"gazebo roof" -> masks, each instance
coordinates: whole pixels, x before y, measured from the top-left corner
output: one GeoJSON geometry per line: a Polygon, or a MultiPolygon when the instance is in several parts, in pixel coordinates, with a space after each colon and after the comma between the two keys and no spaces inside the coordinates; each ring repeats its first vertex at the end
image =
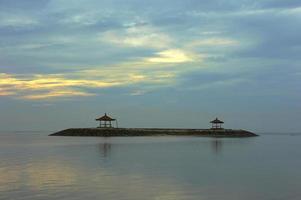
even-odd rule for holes
{"type": "Polygon", "coordinates": [[[113,121],[117,120],[110,117],[105,113],[105,115],[101,117],[96,119],[96,121],[113,121]]]}
{"type": "Polygon", "coordinates": [[[217,118],[216,119],[210,122],[211,123],[218,124],[222,124],[225,123],[217,118]]]}

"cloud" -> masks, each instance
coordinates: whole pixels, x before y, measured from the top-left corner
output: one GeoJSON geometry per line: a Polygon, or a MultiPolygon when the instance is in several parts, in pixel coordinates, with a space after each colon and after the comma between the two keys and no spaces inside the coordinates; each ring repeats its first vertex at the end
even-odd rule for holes
{"type": "Polygon", "coordinates": [[[230,46],[239,44],[239,42],[235,40],[231,39],[223,38],[208,38],[206,39],[196,40],[190,43],[189,46],[193,47],[196,46],[230,46]]]}
{"type": "Polygon", "coordinates": [[[8,91],[4,89],[0,88],[0,96],[11,96],[16,94],[12,91],[8,91]]]}
{"type": "Polygon", "coordinates": [[[68,16],[60,20],[59,22],[63,24],[69,24],[80,25],[87,26],[96,24],[98,21],[98,16],[92,13],[79,13],[77,14],[73,14],[75,15],[68,16]]]}
{"type": "Polygon", "coordinates": [[[0,84],[0,91],[3,96],[16,96],[20,98],[37,100],[40,99],[45,99],[61,97],[82,96],[91,96],[95,94],[82,91],[81,87],[82,88],[102,88],[111,87],[121,84],[116,82],[93,80],[88,80],[77,78],[70,78],[63,75],[57,74],[53,74],[41,75],[37,74],[27,75],[18,75],[6,74],[2,73],[0,76],[1,77],[0,84]]]}
{"type": "Polygon", "coordinates": [[[75,71],[62,74],[10,74],[4,73],[0,74],[0,96],[10,96],[21,99],[34,100],[42,100],[67,98],[75,96],[83,97],[94,96],[98,94],[102,89],[118,87],[129,87],[134,85],[139,88],[150,88],[158,86],[163,87],[172,83],[174,78],[174,74],[163,70],[158,70],[149,71],[140,64],[136,63],[139,67],[133,67],[125,69],[130,64],[125,64],[119,67],[113,66],[105,68],[75,71]]]}
{"type": "Polygon", "coordinates": [[[129,94],[133,96],[138,96],[143,95],[147,92],[146,91],[138,90],[134,91],[129,94]]]}
{"type": "Polygon", "coordinates": [[[155,57],[145,58],[145,61],[152,63],[182,63],[189,62],[193,61],[193,57],[194,56],[190,55],[182,50],[178,49],[169,49],[167,50],[161,51],[155,54],[157,55],[153,56],[155,57]]]}
{"type": "MultiPolygon", "coordinates": [[[[0,25],[5,30],[0,33],[7,42],[1,43],[1,65],[13,73],[9,74],[11,79],[6,79],[6,83],[10,81],[15,84],[0,90],[2,96],[16,95],[25,96],[16,88],[21,87],[26,91],[39,91],[39,94],[30,94],[26,96],[44,94],[48,98],[72,95],[87,96],[98,92],[89,90],[118,87],[142,84],[136,91],[144,91],[144,83],[156,87],[159,82],[169,85],[184,72],[198,70],[199,63],[210,68],[215,68],[222,72],[229,71],[229,67],[222,66],[232,59],[236,59],[236,70],[242,70],[241,66],[245,66],[245,59],[252,58],[268,59],[293,57],[297,59],[300,42],[298,36],[300,7],[293,3],[278,3],[274,6],[266,1],[253,3],[248,0],[243,3],[222,1],[217,6],[215,1],[208,3],[193,0],[188,2],[176,1],[170,7],[170,2],[153,1],[148,3],[150,8],[145,11],[140,9],[144,3],[133,1],[126,3],[119,1],[101,1],[92,0],[87,3],[82,1],[71,4],[68,0],[56,0],[46,3],[40,3],[35,8],[41,12],[17,11],[11,14],[6,12],[1,14],[0,25]],[[15,35],[5,31],[9,27],[23,27],[42,25],[45,29],[15,35]],[[162,74],[169,74],[169,77],[162,77],[162,74]],[[52,74],[62,72],[62,75],[52,74]],[[274,35],[270,32],[280,33],[274,35]],[[25,76],[22,72],[29,73],[25,76]],[[174,12],[174,16],[169,15],[174,12]]],[[[12,10],[13,2],[9,4],[12,10]]]]}
{"type": "Polygon", "coordinates": [[[217,89],[230,87],[235,86],[242,84],[249,83],[250,81],[246,79],[242,78],[232,78],[234,79],[223,80],[219,80],[210,82],[197,85],[192,86],[188,86],[190,87],[185,89],[189,90],[200,90],[217,89]]]}
{"type": "Polygon", "coordinates": [[[150,48],[160,49],[168,47],[172,42],[172,39],[166,34],[160,31],[153,27],[149,26],[129,26],[131,27],[127,28],[123,31],[117,30],[119,31],[108,31],[99,35],[99,40],[103,42],[106,42],[111,43],[118,46],[137,47],[150,48]]]}
{"type": "Polygon", "coordinates": [[[57,90],[59,91],[53,90],[55,91],[52,91],[40,94],[34,94],[22,96],[23,99],[34,100],[53,99],[51,98],[65,97],[63,98],[77,96],[79,97],[82,96],[95,96],[95,94],[91,93],[84,92],[80,91],[72,90],[65,90],[67,91],[61,90],[57,90]]]}
{"type": "Polygon", "coordinates": [[[13,86],[17,88],[20,87],[24,89],[37,90],[42,90],[54,88],[54,89],[66,87],[80,86],[84,86],[88,85],[91,87],[106,87],[116,85],[119,83],[117,82],[108,82],[93,80],[70,79],[67,78],[62,75],[58,74],[54,74],[42,75],[37,74],[25,77],[17,77],[7,74],[1,74],[0,86],[1,85],[5,87],[13,86]]]}
{"type": "Polygon", "coordinates": [[[223,33],[220,31],[203,31],[199,34],[204,35],[218,35],[223,33]]]}
{"type": "Polygon", "coordinates": [[[5,28],[28,28],[33,27],[38,25],[39,23],[37,19],[29,16],[23,15],[12,14],[4,13],[0,13],[0,27],[5,28]]]}

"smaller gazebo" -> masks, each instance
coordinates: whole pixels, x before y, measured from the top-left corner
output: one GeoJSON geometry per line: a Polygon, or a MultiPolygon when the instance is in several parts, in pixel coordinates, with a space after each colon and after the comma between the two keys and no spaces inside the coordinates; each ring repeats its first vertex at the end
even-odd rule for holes
{"type": "Polygon", "coordinates": [[[212,125],[212,129],[222,129],[222,124],[225,123],[217,118],[209,123],[213,124],[212,125]]]}
{"type": "Polygon", "coordinates": [[[100,123],[98,128],[113,128],[112,121],[115,121],[116,123],[116,127],[117,125],[117,120],[110,117],[105,113],[105,115],[99,118],[95,119],[95,120],[100,122],[98,123],[100,123]]]}

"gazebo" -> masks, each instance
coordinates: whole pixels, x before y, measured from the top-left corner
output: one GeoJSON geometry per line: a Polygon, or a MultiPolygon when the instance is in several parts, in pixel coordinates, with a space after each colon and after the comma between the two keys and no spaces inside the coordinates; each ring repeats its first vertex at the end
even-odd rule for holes
{"type": "Polygon", "coordinates": [[[217,118],[209,123],[213,124],[212,125],[212,129],[222,129],[222,126],[221,126],[224,122],[220,120],[217,118]]]}
{"type": "Polygon", "coordinates": [[[116,128],[117,126],[117,120],[110,117],[105,113],[105,115],[94,120],[99,121],[99,123],[100,123],[98,128],[113,128],[112,123],[112,121],[115,121],[116,123],[116,128]]]}

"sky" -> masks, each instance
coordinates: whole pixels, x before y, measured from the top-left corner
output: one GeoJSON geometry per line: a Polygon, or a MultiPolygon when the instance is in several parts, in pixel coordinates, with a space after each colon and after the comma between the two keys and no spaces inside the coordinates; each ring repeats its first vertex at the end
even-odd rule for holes
{"type": "Polygon", "coordinates": [[[224,127],[250,130],[256,132],[301,132],[301,35],[301,0],[154,0],[150,1],[132,0],[0,0],[0,130],[41,130],[54,131],[71,127],[96,127],[95,118],[107,113],[118,120],[120,127],[210,128],[209,122],[217,116],[225,122],[224,127]]]}

